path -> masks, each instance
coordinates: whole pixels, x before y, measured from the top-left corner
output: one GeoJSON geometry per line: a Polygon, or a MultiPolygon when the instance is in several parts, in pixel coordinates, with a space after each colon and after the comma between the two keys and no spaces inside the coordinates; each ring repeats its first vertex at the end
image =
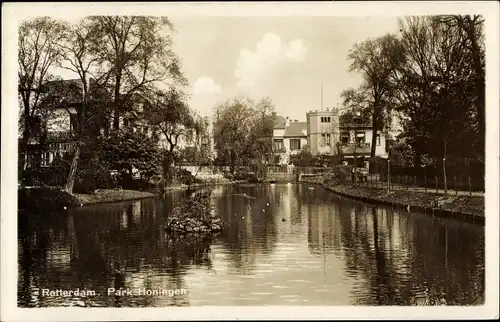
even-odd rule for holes
{"type": "MultiPolygon", "coordinates": [[[[410,186],[406,185],[396,184],[391,183],[391,191],[403,190],[410,191],[422,192],[435,193],[445,195],[445,189],[438,189],[437,192],[435,188],[430,188],[410,186]]],[[[456,195],[463,196],[468,196],[470,195],[478,197],[484,197],[484,192],[474,191],[471,192],[467,191],[456,191],[452,189],[448,189],[447,194],[452,196],[456,195]]],[[[374,183],[369,181],[368,183],[364,182],[365,183],[360,183],[361,186],[366,187],[374,187],[375,185],[380,188],[387,188],[387,182],[378,182],[374,183]]]]}

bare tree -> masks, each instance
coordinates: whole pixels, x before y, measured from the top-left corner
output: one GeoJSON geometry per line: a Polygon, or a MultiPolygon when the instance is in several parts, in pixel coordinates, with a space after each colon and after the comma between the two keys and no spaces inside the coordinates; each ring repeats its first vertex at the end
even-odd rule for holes
{"type": "Polygon", "coordinates": [[[158,83],[175,84],[185,84],[185,80],[180,70],[179,61],[171,48],[173,26],[166,17],[120,16],[97,16],[88,18],[98,32],[98,39],[100,48],[99,53],[103,68],[108,68],[112,74],[110,87],[113,95],[113,106],[114,112],[112,124],[116,131],[119,127],[119,116],[130,104],[134,94],[153,90],[158,83]]]}
{"type": "Polygon", "coordinates": [[[76,114],[73,116],[74,126],[71,136],[73,143],[73,156],[65,187],[65,191],[72,193],[77,171],[80,154],[81,146],[86,143],[87,131],[90,124],[98,115],[103,116],[107,101],[109,98],[106,92],[106,86],[111,74],[110,70],[104,71],[99,67],[103,60],[97,55],[99,48],[96,26],[91,24],[88,20],[84,19],[78,24],[67,29],[65,41],[58,45],[62,50],[62,55],[65,63],[61,67],[71,71],[78,75],[79,82],[77,85],[76,93],[78,97],[71,97],[71,88],[63,82],[63,88],[59,88],[61,98],[59,105],[67,110],[68,115],[73,115],[70,106],[76,108],[76,114]]]}
{"type": "Polygon", "coordinates": [[[376,141],[376,134],[383,126],[383,115],[385,110],[390,107],[390,79],[391,75],[398,64],[398,56],[394,49],[397,44],[397,38],[393,35],[388,35],[374,39],[369,39],[359,44],[356,44],[350,51],[348,57],[350,61],[349,71],[354,72],[360,72],[363,78],[363,82],[359,90],[366,98],[364,101],[368,104],[371,110],[373,136],[371,144],[371,157],[375,157],[376,141]]]}
{"type": "Polygon", "coordinates": [[[59,63],[61,58],[61,51],[57,44],[62,40],[65,28],[65,24],[52,19],[48,17],[41,17],[32,20],[23,22],[20,27],[18,33],[19,48],[18,51],[18,61],[19,65],[18,70],[18,87],[21,104],[21,110],[22,130],[19,149],[20,148],[18,169],[20,178],[24,177],[23,176],[27,155],[28,144],[35,117],[41,102],[46,92],[42,86],[52,77],[49,73],[49,69],[59,63]]]}

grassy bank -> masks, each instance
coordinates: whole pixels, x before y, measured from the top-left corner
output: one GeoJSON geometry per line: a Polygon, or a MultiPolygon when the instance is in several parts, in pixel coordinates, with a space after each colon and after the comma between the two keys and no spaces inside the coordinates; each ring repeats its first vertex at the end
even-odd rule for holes
{"type": "Polygon", "coordinates": [[[484,197],[480,196],[461,196],[437,194],[430,192],[423,192],[399,190],[390,192],[386,189],[356,186],[357,185],[345,184],[323,183],[323,179],[311,179],[303,182],[318,184],[322,184],[325,188],[337,194],[358,199],[369,202],[375,202],[384,204],[388,204],[406,207],[410,206],[410,209],[445,213],[450,215],[465,216],[475,220],[484,221],[485,210],[484,197]]]}
{"type": "Polygon", "coordinates": [[[137,191],[133,190],[111,189],[101,189],[91,194],[74,194],[78,201],[81,205],[103,203],[123,201],[132,200],[142,199],[147,198],[154,197],[154,194],[147,192],[137,191]]]}

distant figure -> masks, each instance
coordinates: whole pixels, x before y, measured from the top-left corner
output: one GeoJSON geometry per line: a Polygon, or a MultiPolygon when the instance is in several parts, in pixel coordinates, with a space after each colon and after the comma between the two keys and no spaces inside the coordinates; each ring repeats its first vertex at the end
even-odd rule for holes
{"type": "Polygon", "coordinates": [[[285,222],[287,220],[284,218],[282,218],[282,222],[285,222]]]}
{"type": "Polygon", "coordinates": [[[355,168],[353,167],[351,171],[351,178],[353,184],[355,181],[355,168]]]}

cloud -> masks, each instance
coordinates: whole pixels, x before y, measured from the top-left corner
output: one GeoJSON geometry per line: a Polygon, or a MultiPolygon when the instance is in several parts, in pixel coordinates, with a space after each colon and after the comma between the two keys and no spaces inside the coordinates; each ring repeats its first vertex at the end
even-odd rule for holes
{"type": "Polygon", "coordinates": [[[221,86],[214,81],[211,77],[205,76],[201,76],[203,77],[200,77],[194,82],[193,87],[193,95],[208,94],[217,94],[221,92],[222,90],[221,86]]]}
{"type": "Polygon", "coordinates": [[[216,82],[210,77],[206,76],[202,76],[195,81],[192,86],[192,94],[189,101],[190,107],[197,111],[203,116],[211,114],[211,110],[215,104],[219,96],[222,91],[221,85],[216,82]]]}
{"type": "Polygon", "coordinates": [[[266,33],[256,45],[254,51],[247,49],[242,49],[236,63],[235,75],[238,79],[238,86],[243,87],[253,87],[262,81],[268,79],[271,74],[287,63],[304,61],[308,51],[307,47],[301,39],[294,39],[287,44],[283,42],[280,36],[274,33],[266,33]]]}

